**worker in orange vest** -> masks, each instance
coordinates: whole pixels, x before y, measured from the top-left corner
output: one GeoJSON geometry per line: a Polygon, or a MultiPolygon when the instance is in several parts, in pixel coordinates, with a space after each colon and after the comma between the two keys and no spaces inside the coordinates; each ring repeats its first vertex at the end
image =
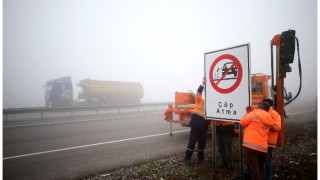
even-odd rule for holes
{"type": "Polygon", "coordinates": [[[265,170],[265,179],[267,180],[271,180],[272,178],[272,151],[276,146],[278,135],[278,133],[281,129],[281,117],[279,113],[273,109],[273,100],[271,99],[265,99],[261,102],[265,102],[269,104],[270,106],[268,112],[273,120],[274,120],[274,124],[273,127],[272,125],[268,134],[268,152],[266,157],[265,170]]]}
{"type": "Polygon", "coordinates": [[[233,151],[232,146],[232,142],[234,134],[234,124],[236,123],[229,121],[216,121],[216,129],[218,140],[219,153],[223,162],[222,167],[227,167],[228,169],[232,169],[233,167],[233,157],[232,155],[233,151]]]}
{"type": "Polygon", "coordinates": [[[204,150],[206,146],[207,131],[210,122],[204,118],[204,101],[202,97],[202,93],[206,82],[206,80],[204,77],[202,83],[199,87],[196,94],[195,101],[195,107],[196,105],[194,112],[192,116],[189,124],[191,128],[189,142],[186,151],[185,157],[185,161],[188,166],[192,165],[191,159],[195,146],[195,145],[198,141],[198,151],[197,156],[198,154],[198,161],[196,162],[200,163],[204,161],[204,150]]]}
{"type": "Polygon", "coordinates": [[[245,127],[244,131],[243,144],[245,150],[246,156],[246,160],[247,166],[251,173],[251,179],[258,180],[262,180],[262,172],[268,148],[268,135],[270,127],[274,125],[274,121],[268,113],[270,106],[267,102],[262,102],[258,104],[258,109],[254,109],[253,111],[246,114],[240,121],[240,125],[245,127]]]}

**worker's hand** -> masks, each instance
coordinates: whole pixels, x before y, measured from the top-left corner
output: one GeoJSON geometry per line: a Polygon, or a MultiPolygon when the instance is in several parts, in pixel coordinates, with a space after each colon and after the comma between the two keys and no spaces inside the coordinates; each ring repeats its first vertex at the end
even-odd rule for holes
{"type": "Polygon", "coordinates": [[[202,83],[203,87],[207,81],[205,77],[203,77],[202,83]]]}
{"type": "Polygon", "coordinates": [[[274,129],[273,124],[270,128],[270,131],[274,131],[274,129]]]}
{"type": "Polygon", "coordinates": [[[252,106],[247,106],[246,109],[247,114],[248,113],[252,111],[252,106]]]}

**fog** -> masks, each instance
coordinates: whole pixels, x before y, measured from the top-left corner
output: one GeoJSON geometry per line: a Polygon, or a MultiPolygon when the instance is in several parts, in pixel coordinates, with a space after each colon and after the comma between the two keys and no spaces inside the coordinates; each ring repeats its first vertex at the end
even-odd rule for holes
{"type": "MultiPolygon", "coordinates": [[[[144,89],[143,103],[174,101],[174,91],[196,90],[204,75],[204,53],[250,42],[251,50],[251,73],[263,73],[270,74],[270,41],[277,34],[290,29],[294,29],[299,40],[302,69],[302,88],[301,95],[290,105],[293,112],[297,108],[301,110],[315,109],[317,93],[317,0],[303,1],[299,0],[237,1],[219,1],[199,0],[195,1],[145,0],[67,0],[3,0],[3,108],[34,107],[44,107],[44,90],[43,86],[47,80],[65,76],[71,76],[74,87],[74,100],[81,89],[75,85],[82,79],[89,79],[140,82],[144,89]]],[[[291,66],[293,72],[286,74],[285,87],[295,95],[298,90],[299,81],[297,51],[295,61],[291,66]]]]}

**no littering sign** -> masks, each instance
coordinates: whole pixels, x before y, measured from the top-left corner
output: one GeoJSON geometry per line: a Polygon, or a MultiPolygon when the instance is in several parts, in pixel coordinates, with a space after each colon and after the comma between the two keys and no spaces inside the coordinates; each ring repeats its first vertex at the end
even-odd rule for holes
{"type": "Polygon", "coordinates": [[[214,119],[232,121],[239,121],[240,119],[246,112],[245,108],[251,104],[250,81],[250,47],[249,43],[244,45],[238,46],[206,53],[205,54],[205,74],[207,81],[205,89],[205,108],[206,106],[205,114],[207,118],[214,119]]]}
{"type": "Polygon", "coordinates": [[[210,72],[211,76],[209,76],[211,85],[216,91],[221,93],[223,94],[227,94],[234,91],[239,85],[242,79],[242,67],[240,61],[234,56],[230,54],[224,54],[215,59],[210,68],[210,72]],[[229,83],[223,83],[228,81],[225,80],[229,80],[229,83]],[[211,75],[214,74],[214,77],[211,75]],[[230,77],[228,76],[231,75],[230,77]]]}

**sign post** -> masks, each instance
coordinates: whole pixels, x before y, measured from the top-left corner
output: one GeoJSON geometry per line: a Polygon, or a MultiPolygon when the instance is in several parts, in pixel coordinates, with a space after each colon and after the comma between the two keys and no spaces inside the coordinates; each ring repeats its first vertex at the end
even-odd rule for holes
{"type": "MultiPolygon", "coordinates": [[[[247,106],[251,106],[251,88],[250,55],[250,43],[207,53],[204,54],[205,74],[207,80],[205,88],[205,114],[206,118],[215,120],[239,122],[241,118],[245,115],[247,106]]],[[[212,138],[213,155],[212,157],[214,169],[215,171],[215,159],[216,131],[213,131],[212,138]]],[[[243,173],[243,160],[242,143],[240,143],[240,162],[241,178],[243,173]]],[[[241,126],[239,126],[240,130],[240,142],[242,142],[242,133],[241,126]]],[[[214,125],[217,123],[211,123],[214,125]]]]}

